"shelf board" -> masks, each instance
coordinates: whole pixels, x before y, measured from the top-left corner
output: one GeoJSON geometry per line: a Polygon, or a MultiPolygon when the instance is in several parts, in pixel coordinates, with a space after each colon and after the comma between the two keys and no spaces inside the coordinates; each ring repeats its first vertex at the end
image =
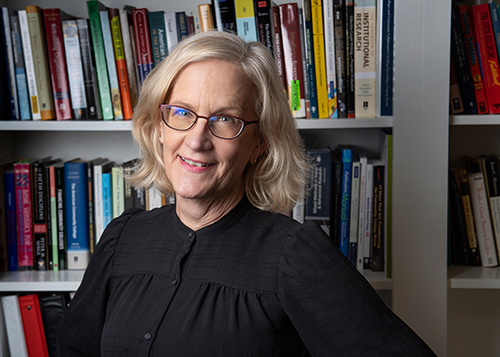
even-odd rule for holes
{"type": "Polygon", "coordinates": [[[371,128],[392,128],[393,124],[393,117],[378,117],[380,118],[360,119],[297,119],[297,125],[299,129],[348,129],[371,128]]]}
{"type": "Polygon", "coordinates": [[[364,270],[360,271],[363,275],[365,277],[375,290],[392,290],[392,279],[386,277],[386,273],[384,272],[373,272],[369,270],[364,270]]]}
{"type": "Polygon", "coordinates": [[[500,115],[451,115],[449,119],[450,125],[500,125],[500,115]]]}
{"type": "Polygon", "coordinates": [[[488,268],[482,267],[460,266],[450,266],[448,269],[448,288],[465,289],[500,289],[500,267],[494,267],[488,268]]]}
{"type": "Polygon", "coordinates": [[[80,284],[84,274],[84,270],[65,270],[61,271],[37,271],[15,272],[6,272],[0,273],[0,292],[69,292],[76,291],[80,284]]]}

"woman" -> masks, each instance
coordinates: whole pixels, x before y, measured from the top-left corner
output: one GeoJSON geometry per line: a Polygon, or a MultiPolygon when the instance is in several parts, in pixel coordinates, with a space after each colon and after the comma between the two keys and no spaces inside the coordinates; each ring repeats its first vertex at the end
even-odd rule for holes
{"type": "Polygon", "coordinates": [[[60,331],[59,346],[61,355],[114,356],[130,355],[151,356],[319,356],[370,355],[428,356],[434,354],[409,328],[388,309],[365,280],[314,223],[301,224],[278,213],[291,209],[306,176],[305,156],[274,62],[267,49],[258,43],[246,43],[235,35],[219,32],[197,34],[182,42],[150,75],[145,82],[134,114],[133,133],[143,156],[132,181],[145,188],[154,184],[162,193],[175,195],[175,204],[150,211],[130,210],[110,223],[99,243],[81,285],[70,306],[60,331]]]}

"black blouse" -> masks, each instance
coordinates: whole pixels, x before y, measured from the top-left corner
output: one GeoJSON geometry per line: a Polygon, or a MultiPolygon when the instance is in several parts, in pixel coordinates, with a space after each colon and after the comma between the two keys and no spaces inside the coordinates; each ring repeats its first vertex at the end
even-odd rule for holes
{"type": "Polygon", "coordinates": [[[80,287],[70,305],[59,333],[59,356],[310,356],[434,356],[432,352],[419,337],[388,309],[364,278],[331,242],[321,229],[312,223],[300,224],[288,217],[255,209],[245,198],[228,214],[216,223],[196,231],[189,229],[177,217],[174,206],[167,206],[150,211],[129,210],[109,224],[89,264],[80,287]]]}

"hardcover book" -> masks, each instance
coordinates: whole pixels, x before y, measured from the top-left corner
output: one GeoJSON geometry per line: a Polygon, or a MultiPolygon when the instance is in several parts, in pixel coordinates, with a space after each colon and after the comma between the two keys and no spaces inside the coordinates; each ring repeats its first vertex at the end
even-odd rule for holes
{"type": "Polygon", "coordinates": [[[235,13],[234,0],[212,0],[212,5],[214,9],[217,25],[218,28],[218,22],[220,21],[222,25],[222,30],[230,32],[236,33],[237,30],[236,25],[236,17],[235,13]]]}
{"type": "Polygon", "coordinates": [[[318,113],[317,94],[315,63],[314,65],[315,57],[314,58],[313,36],[310,0],[303,0],[302,4],[303,8],[303,17],[305,56],[305,63],[307,75],[307,83],[304,84],[309,90],[309,118],[314,119],[319,119],[318,113]]]}
{"type": "Polygon", "coordinates": [[[186,13],[183,11],[179,11],[181,12],[176,12],[176,22],[178,29],[179,42],[187,38],[188,37],[188,33],[187,22],[186,13]]]}
{"type": "Polygon", "coordinates": [[[341,196],[340,219],[340,227],[339,246],[342,253],[349,258],[349,239],[350,217],[350,213],[352,177],[352,151],[349,147],[341,146],[342,174],[341,196]]]}
{"type": "Polygon", "coordinates": [[[377,103],[379,106],[377,112],[379,112],[381,116],[393,116],[393,98],[394,44],[394,0],[383,0],[381,3],[380,9],[378,9],[379,19],[379,28],[380,35],[376,37],[380,39],[380,51],[378,51],[379,72],[380,76],[378,78],[377,95],[380,99],[377,103]]]}
{"type": "Polygon", "coordinates": [[[7,295],[1,297],[2,303],[3,313],[5,320],[8,341],[10,354],[11,356],[28,357],[28,352],[26,344],[26,341],[21,314],[19,300],[17,295],[7,295]]]}
{"type": "Polygon", "coordinates": [[[351,194],[349,226],[349,259],[354,266],[358,265],[357,264],[357,253],[358,235],[359,213],[359,196],[360,186],[360,171],[361,165],[359,159],[353,158],[352,167],[352,177],[351,194]]]}
{"type": "Polygon", "coordinates": [[[371,269],[371,254],[372,240],[373,218],[373,189],[374,175],[373,164],[370,159],[367,163],[366,179],[365,186],[365,195],[364,216],[363,239],[363,269],[371,269]]]}
{"type": "Polygon", "coordinates": [[[115,218],[121,215],[125,208],[124,182],[123,172],[123,168],[118,165],[111,168],[112,190],[112,206],[113,208],[112,213],[112,217],[115,218]]]}
{"type": "Polygon", "coordinates": [[[178,43],[178,33],[175,13],[171,12],[169,13],[165,13],[165,23],[167,39],[168,47],[168,51],[169,53],[175,48],[178,43]]]}
{"type": "Polygon", "coordinates": [[[284,66],[283,51],[281,30],[280,17],[280,11],[278,6],[272,6],[271,9],[273,29],[274,49],[274,57],[280,78],[282,79],[283,89],[287,90],[286,78],[284,66]]]}
{"type": "Polygon", "coordinates": [[[335,50],[335,58],[336,74],[337,78],[336,82],[337,88],[337,98],[338,118],[347,118],[346,93],[346,68],[345,53],[346,49],[345,44],[345,13],[344,8],[345,0],[333,0],[333,14],[334,36],[335,40],[334,44],[335,50]]]}
{"type": "Polygon", "coordinates": [[[366,202],[366,193],[367,187],[366,183],[367,179],[367,169],[368,159],[365,153],[361,153],[359,156],[360,168],[359,191],[359,211],[357,237],[357,251],[356,266],[358,270],[362,270],[364,267],[364,252],[365,230],[365,222],[366,216],[365,212],[366,202]]]}
{"type": "Polygon", "coordinates": [[[13,165],[13,163],[3,167],[3,189],[5,213],[0,219],[4,219],[5,235],[6,236],[1,239],[5,241],[5,245],[7,258],[7,271],[18,271],[17,240],[16,211],[15,192],[15,179],[13,165]]]}
{"type": "Polygon", "coordinates": [[[311,178],[310,186],[307,191],[311,193],[307,197],[305,207],[305,220],[324,221],[330,221],[330,195],[331,189],[332,169],[331,150],[327,149],[319,149],[317,150],[309,150],[307,153],[311,161],[315,164],[311,178]]]}
{"type": "Polygon", "coordinates": [[[320,0],[311,0],[311,11],[313,34],[314,59],[316,72],[316,87],[318,106],[318,116],[322,119],[328,118],[328,102],[327,81],[326,74],[325,51],[323,24],[323,12],[321,2],[320,0]]]}
{"type": "Polygon", "coordinates": [[[385,231],[385,163],[381,160],[372,160],[373,168],[373,208],[372,213],[373,217],[372,222],[372,235],[371,258],[371,262],[370,269],[373,271],[384,271],[385,259],[384,243],[385,231]]]}
{"type": "Polygon", "coordinates": [[[255,9],[254,8],[256,20],[259,40],[263,45],[267,47],[271,54],[274,54],[273,44],[271,16],[271,0],[264,0],[262,1],[254,1],[255,9]]]}
{"type": "Polygon", "coordinates": [[[213,18],[211,5],[209,4],[202,4],[198,5],[198,13],[200,24],[200,28],[202,32],[210,31],[215,29],[215,24],[213,18]]]}
{"type": "MultiPolygon", "coordinates": [[[[137,66],[135,62],[135,57],[132,46],[133,44],[131,38],[132,38],[131,34],[133,31],[131,28],[131,10],[123,9],[119,10],[120,24],[122,38],[123,48],[125,58],[126,70],[129,86],[130,97],[131,103],[131,107],[134,108],[137,101],[138,95],[138,89],[137,82],[138,84],[137,74],[136,70],[137,66]]],[[[125,103],[124,105],[124,113],[125,111],[125,103]]],[[[168,52],[168,46],[167,49],[168,52]]]]}
{"type": "Polygon", "coordinates": [[[3,42],[6,62],[7,67],[8,83],[8,89],[10,100],[10,104],[11,114],[10,118],[14,120],[19,120],[20,116],[18,104],[18,99],[16,78],[14,57],[11,33],[10,18],[10,12],[8,7],[2,7],[1,26],[1,34],[3,38],[3,42]]]}
{"type": "Polygon", "coordinates": [[[151,44],[154,63],[155,68],[161,61],[167,57],[168,53],[168,45],[166,33],[165,22],[165,15],[164,11],[154,11],[148,13],[149,26],[150,32],[151,44]]]}
{"type": "Polygon", "coordinates": [[[66,193],[65,186],[65,180],[64,163],[59,163],[54,166],[55,176],[56,203],[57,215],[56,227],[57,233],[58,264],[59,270],[67,269],[66,248],[66,206],[65,197],[66,193]]]}
{"type": "Polygon", "coordinates": [[[235,10],[237,29],[237,34],[241,37],[247,42],[254,41],[258,41],[258,37],[256,23],[253,0],[234,0],[235,10]]]}
{"type": "Polygon", "coordinates": [[[153,69],[153,61],[150,38],[149,31],[148,17],[147,15],[148,11],[145,7],[140,9],[132,9],[132,23],[134,30],[134,38],[137,54],[136,54],[139,82],[139,88],[147,76],[153,69]]]}
{"type": "Polygon", "coordinates": [[[38,295],[34,294],[19,296],[19,307],[21,315],[26,343],[28,355],[31,356],[49,357],[46,342],[44,329],[40,309],[38,295]]]}
{"type": "Polygon", "coordinates": [[[334,21],[333,0],[325,0],[323,3],[323,22],[324,28],[325,54],[326,73],[327,85],[326,83],[328,102],[327,100],[328,114],[327,118],[338,118],[337,102],[336,63],[335,41],[334,26],[334,21]]]}

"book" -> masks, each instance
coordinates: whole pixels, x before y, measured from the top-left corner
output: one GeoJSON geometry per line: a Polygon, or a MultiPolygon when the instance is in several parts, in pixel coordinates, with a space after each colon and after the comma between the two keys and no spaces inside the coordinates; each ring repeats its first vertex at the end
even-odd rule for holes
{"type": "Polygon", "coordinates": [[[376,30],[377,26],[376,11],[376,0],[355,0],[355,9],[354,7],[355,23],[354,56],[355,95],[355,118],[372,118],[376,117],[376,100],[377,52],[377,35],[376,30]]]}
{"type": "MultiPolygon", "coordinates": [[[[131,105],[132,108],[134,108],[137,102],[138,94],[138,88],[137,83],[138,83],[136,70],[135,57],[132,47],[131,33],[133,33],[131,22],[131,10],[123,9],[119,11],[120,24],[123,48],[125,60],[127,77],[129,85],[129,90],[131,105]]],[[[124,102],[124,113],[126,108],[126,104],[124,102]]],[[[127,114],[125,114],[125,118],[127,118],[127,114]]],[[[117,64],[118,68],[121,66],[117,64]]],[[[125,100],[126,100],[126,96],[124,95],[125,100]]]]}
{"type": "Polygon", "coordinates": [[[123,213],[125,206],[124,184],[123,169],[120,165],[116,165],[111,168],[112,190],[112,206],[113,208],[112,213],[112,217],[115,218],[119,216],[123,213]]]}
{"type": "MultiPolygon", "coordinates": [[[[273,44],[272,28],[271,1],[269,0],[264,0],[260,1],[254,1],[254,9],[257,28],[258,36],[259,41],[265,46],[266,46],[272,55],[274,53],[273,44]]],[[[216,4],[220,1],[215,0],[216,4]]]]}
{"type": "Polygon", "coordinates": [[[459,191],[457,183],[450,174],[449,179],[449,184],[448,188],[449,192],[448,205],[448,233],[449,237],[448,250],[448,265],[456,264],[471,265],[470,257],[470,253],[467,240],[466,229],[466,224],[463,218],[462,209],[459,191]]]}
{"type": "Polygon", "coordinates": [[[188,37],[188,33],[187,22],[186,13],[183,11],[178,11],[180,12],[176,12],[176,22],[178,30],[178,34],[179,42],[187,38],[188,37]]]}
{"type": "Polygon", "coordinates": [[[8,68],[7,57],[5,50],[6,49],[4,36],[2,35],[1,30],[3,28],[2,24],[2,17],[0,13],[0,15],[0,65],[0,101],[3,103],[8,103],[8,105],[4,105],[0,106],[0,115],[2,118],[11,119],[12,115],[11,110],[10,80],[10,76],[8,68]]]}
{"type": "Polygon", "coordinates": [[[163,204],[162,195],[160,191],[154,186],[151,187],[147,189],[146,202],[146,209],[148,210],[152,210],[156,208],[160,208],[163,204]]]}
{"type": "Polygon", "coordinates": [[[222,26],[222,31],[226,31],[236,33],[237,29],[236,24],[236,17],[234,4],[234,0],[212,0],[212,4],[217,22],[217,27],[220,32],[221,30],[218,26],[220,21],[222,26]]]}
{"type": "Polygon", "coordinates": [[[86,119],[88,115],[87,112],[87,103],[85,82],[79,36],[78,31],[77,21],[73,19],[61,21],[66,62],[68,74],[69,89],[71,102],[72,116],[73,119],[86,119]]]}
{"type": "Polygon", "coordinates": [[[303,71],[302,62],[302,55],[300,49],[300,31],[298,7],[296,3],[287,3],[279,6],[280,10],[280,18],[283,55],[288,97],[293,116],[297,118],[303,118],[306,116],[305,105],[305,96],[303,71]]]}
{"type": "Polygon", "coordinates": [[[59,163],[54,166],[55,180],[56,200],[57,220],[56,220],[58,259],[58,266],[59,270],[63,270],[67,269],[66,242],[67,242],[66,231],[66,204],[65,197],[66,193],[65,186],[65,178],[64,163],[59,163]]]}
{"type": "Polygon", "coordinates": [[[215,24],[213,19],[212,10],[211,4],[206,3],[208,4],[202,4],[198,5],[198,14],[200,22],[200,28],[202,32],[205,32],[210,31],[215,29],[215,24]]]}
{"type": "Polygon", "coordinates": [[[450,114],[459,114],[464,112],[464,108],[458,80],[455,68],[453,59],[450,59],[450,114]]]}
{"type": "Polygon", "coordinates": [[[392,180],[393,176],[393,135],[391,131],[387,131],[383,129],[379,129],[380,145],[380,149],[381,157],[385,165],[384,172],[384,208],[383,212],[384,216],[384,230],[385,268],[386,278],[392,278],[392,208],[393,194],[392,196],[393,188],[392,180]]]}
{"type": "Polygon", "coordinates": [[[317,149],[315,150],[308,150],[307,153],[311,162],[315,164],[311,177],[311,181],[308,185],[307,191],[309,194],[306,199],[305,208],[305,220],[322,221],[330,221],[330,200],[331,190],[332,168],[331,150],[327,149],[317,149]]]}
{"type": "Polygon", "coordinates": [[[9,342],[7,334],[6,323],[4,322],[5,320],[3,309],[2,301],[0,298],[0,321],[2,322],[0,325],[0,355],[5,356],[10,356],[9,346],[9,342]]]}
{"type": "Polygon", "coordinates": [[[103,204],[103,231],[111,221],[113,217],[113,213],[112,190],[112,185],[111,170],[113,165],[110,164],[102,168],[102,182],[103,204]]]}
{"type": "Polygon", "coordinates": [[[316,72],[316,89],[318,105],[318,114],[319,118],[324,119],[328,117],[328,99],[326,71],[325,52],[323,25],[323,12],[321,2],[320,0],[311,0],[311,13],[313,33],[314,60],[316,72]]]}
{"type": "Polygon", "coordinates": [[[91,41],[95,64],[97,84],[102,120],[114,120],[113,108],[111,99],[110,86],[106,61],[105,49],[104,46],[102,32],[100,16],[99,12],[107,9],[108,8],[97,0],[87,1],[87,5],[90,27],[91,41]]]}
{"type": "Polygon", "coordinates": [[[65,216],[67,231],[67,240],[66,245],[67,263],[68,269],[85,269],[88,264],[90,256],[89,240],[88,201],[87,163],[79,159],[75,159],[64,163],[64,170],[65,200],[65,216]]]}
{"type": "Polygon", "coordinates": [[[28,357],[28,352],[21,314],[19,300],[17,295],[4,295],[1,299],[7,334],[10,354],[11,356],[28,357]]]}
{"type": "Polygon", "coordinates": [[[34,294],[25,295],[19,296],[19,307],[22,320],[28,355],[32,356],[49,357],[48,353],[43,324],[40,309],[38,295],[34,294]]]}
{"type": "Polygon", "coordinates": [[[13,163],[6,163],[2,165],[2,173],[3,185],[1,185],[3,193],[5,211],[0,218],[0,223],[5,228],[5,232],[1,231],[6,237],[2,237],[2,241],[5,241],[5,245],[7,257],[7,271],[18,271],[17,242],[16,208],[15,194],[15,180],[13,163]]]}
{"type": "Polygon", "coordinates": [[[346,0],[344,8],[345,10],[345,40],[346,82],[346,88],[347,118],[355,118],[355,88],[354,53],[355,43],[354,45],[355,36],[354,27],[355,29],[354,10],[355,5],[354,0],[346,0]]]}
{"type": "Polygon", "coordinates": [[[95,243],[97,244],[105,228],[104,224],[103,199],[103,167],[105,172],[109,171],[109,168],[106,168],[106,164],[108,167],[113,163],[108,160],[103,162],[94,163],[94,180],[93,185],[94,193],[93,191],[94,205],[94,215],[95,237],[95,243]]]}
{"type": "Polygon", "coordinates": [[[96,204],[96,199],[94,183],[95,183],[95,166],[103,163],[107,161],[107,159],[99,158],[95,159],[87,162],[87,181],[88,203],[88,219],[89,225],[88,229],[89,247],[90,256],[92,257],[95,248],[96,242],[96,224],[95,220],[96,204]]]}
{"type": "Polygon", "coordinates": [[[366,167],[365,196],[364,212],[359,212],[364,214],[363,241],[363,269],[371,269],[371,254],[372,240],[373,218],[373,188],[374,176],[373,165],[372,160],[368,160],[366,167]]]}
{"type": "Polygon", "coordinates": [[[39,104],[38,91],[32,52],[31,45],[31,40],[26,11],[21,9],[18,13],[19,19],[19,24],[21,35],[23,51],[23,55],[26,71],[26,79],[28,88],[30,108],[31,110],[31,116],[32,120],[41,120],[41,116],[39,104]]]}
{"type": "Polygon", "coordinates": [[[353,157],[352,162],[352,174],[351,195],[349,225],[349,251],[348,257],[351,262],[354,266],[357,266],[357,254],[359,216],[359,212],[360,186],[360,182],[361,166],[359,158],[353,157]]]}
{"type": "Polygon", "coordinates": [[[487,267],[498,266],[498,258],[495,246],[495,240],[488,206],[484,181],[484,177],[482,172],[477,172],[468,175],[469,186],[470,190],[472,207],[473,214],[481,260],[483,267],[487,267]]]}
{"type": "Polygon", "coordinates": [[[134,39],[137,53],[136,54],[137,65],[139,81],[139,87],[141,86],[146,77],[153,69],[153,62],[150,38],[149,33],[149,27],[147,14],[148,10],[144,7],[139,9],[132,9],[131,13],[132,15],[132,25],[134,29],[134,39]]]}
{"type": "Polygon", "coordinates": [[[340,248],[341,226],[342,193],[343,170],[342,155],[341,147],[339,146],[332,151],[332,177],[330,181],[331,192],[330,199],[330,237],[336,247],[340,248]]]}
{"type": "Polygon", "coordinates": [[[314,61],[313,33],[312,26],[311,11],[310,0],[302,0],[304,36],[305,56],[305,64],[307,75],[307,81],[304,86],[309,90],[309,118],[318,119],[318,111],[316,87],[316,77],[314,61]]]}
{"type": "Polygon", "coordinates": [[[46,340],[47,348],[50,356],[57,356],[57,339],[58,331],[62,323],[69,301],[69,297],[67,293],[55,293],[47,295],[39,295],[39,301],[40,309],[46,340]]]}
{"type": "Polygon", "coordinates": [[[36,81],[38,97],[38,104],[40,107],[41,119],[45,120],[56,119],[56,114],[54,108],[54,104],[53,92],[51,86],[47,49],[45,43],[46,39],[43,25],[42,8],[35,5],[25,6],[26,15],[28,24],[34,70],[36,81]]]}
{"type": "Polygon", "coordinates": [[[150,32],[151,43],[153,58],[153,66],[156,67],[161,61],[167,57],[168,53],[168,45],[166,33],[165,22],[165,11],[153,11],[148,13],[149,28],[150,32]]]}
{"type": "Polygon", "coordinates": [[[347,118],[346,93],[346,68],[345,53],[346,49],[345,44],[345,13],[344,8],[345,0],[333,0],[333,16],[334,36],[335,58],[335,65],[337,96],[337,102],[338,118],[347,118]]]}
{"type": "Polygon", "coordinates": [[[102,33],[105,55],[108,72],[111,98],[114,120],[123,120],[122,104],[121,93],[120,94],[121,82],[119,84],[115,58],[115,45],[112,36],[109,16],[108,14],[108,10],[101,10],[99,13],[102,33]]]}
{"type": "Polygon", "coordinates": [[[395,0],[382,0],[379,7],[377,5],[379,24],[378,30],[380,34],[378,36],[381,49],[377,52],[378,56],[377,60],[379,65],[378,73],[380,74],[377,78],[379,84],[376,92],[379,99],[377,102],[377,112],[382,116],[393,116],[393,95],[394,61],[394,12],[395,0]]]}
{"type": "MultiPolygon", "coordinates": [[[[485,89],[488,106],[488,110],[490,114],[495,114],[500,113],[500,87],[496,84],[500,83],[500,79],[499,62],[497,54],[494,35],[491,18],[489,4],[481,4],[470,7],[471,11],[472,23],[475,25],[474,32],[477,36],[479,52],[479,56],[482,66],[485,89]]],[[[468,103],[465,98],[463,91],[462,94],[462,99],[468,103]]]]}
{"type": "Polygon", "coordinates": [[[102,112],[99,101],[100,97],[99,93],[95,63],[95,59],[91,42],[91,37],[89,33],[89,20],[85,19],[76,19],[79,40],[83,74],[84,76],[84,82],[86,101],[87,105],[86,114],[84,118],[92,120],[102,119],[102,112]]]}
{"type": "Polygon", "coordinates": [[[58,215],[57,205],[56,170],[56,165],[61,163],[59,161],[58,163],[47,165],[46,172],[47,177],[48,175],[48,192],[49,190],[48,198],[48,202],[47,209],[49,213],[48,226],[51,229],[48,229],[49,234],[48,241],[51,242],[51,270],[57,271],[60,270],[59,261],[59,250],[58,227],[57,217],[58,215]]]}
{"type": "Polygon", "coordinates": [[[385,265],[385,244],[384,240],[385,236],[385,186],[385,164],[382,159],[372,160],[373,170],[373,193],[372,200],[373,204],[372,215],[371,252],[370,269],[373,271],[384,271],[385,265]]]}
{"type": "Polygon", "coordinates": [[[16,79],[14,56],[13,52],[11,31],[10,20],[10,11],[8,7],[2,7],[1,26],[1,34],[3,38],[3,42],[6,62],[7,68],[8,84],[8,88],[10,103],[10,111],[11,113],[10,118],[13,120],[19,120],[20,116],[18,104],[17,84],[16,79]]]}
{"type": "Polygon", "coordinates": [[[220,8],[220,4],[218,0],[212,0],[211,3],[212,9],[213,7],[213,14],[215,25],[215,29],[218,31],[224,31],[224,29],[221,16],[220,8]]]}
{"type": "Polygon", "coordinates": [[[43,22],[45,26],[45,34],[46,44],[54,102],[56,119],[61,120],[72,119],[72,107],[70,97],[70,89],[68,79],[68,73],[65,60],[66,56],[65,52],[63,34],[61,24],[62,21],[73,18],[56,7],[51,9],[43,9],[43,22]]]}
{"type": "Polygon", "coordinates": [[[234,0],[235,13],[236,19],[237,30],[237,34],[247,42],[254,41],[258,41],[258,37],[256,24],[254,7],[253,0],[234,0]]]}
{"type": "Polygon", "coordinates": [[[280,17],[280,11],[278,6],[272,6],[271,9],[273,29],[274,51],[274,57],[278,72],[282,81],[283,87],[287,91],[287,85],[285,71],[284,66],[283,51],[281,30],[280,17]]]}
{"type": "Polygon", "coordinates": [[[365,212],[366,202],[366,178],[368,159],[365,153],[360,153],[359,156],[360,167],[359,190],[359,205],[357,239],[357,253],[356,266],[358,270],[362,270],[364,267],[364,251],[365,229],[365,222],[366,216],[365,212]]]}
{"type": "Polygon", "coordinates": [[[170,13],[165,13],[165,22],[166,32],[168,47],[168,53],[172,52],[178,43],[178,33],[176,21],[176,17],[174,12],[168,12],[170,13]]]}
{"type": "Polygon", "coordinates": [[[328,102],[327,100],[328,113],[327,118],[338,118],[337,101],[336,55],[335,48],[334,19],[333,0],[325,0],[323,3],[323,18],[325,49],[326,79],[327,94],[328,102]]]}
{"type": "Polygon", "coordinates": [[[349,239],[350,217],[350,213],[352,177],[352,150],[346,146],[341,146],[342,174],[341,197],[340,220],[340,227],[339,246],[342,253],[349,258],[349,239]]]}

